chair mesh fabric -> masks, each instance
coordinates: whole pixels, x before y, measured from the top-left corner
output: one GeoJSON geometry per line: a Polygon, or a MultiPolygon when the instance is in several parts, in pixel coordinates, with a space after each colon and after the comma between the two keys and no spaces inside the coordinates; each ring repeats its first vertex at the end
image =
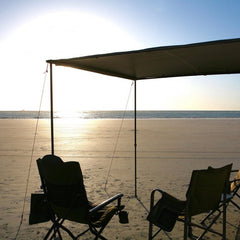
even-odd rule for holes
{"type": "Polygon", "coordinates": [[[208,212],[212,210],[217,208],[221,198],[221,194],[225,191],[226,183],[228,182],[230,175],[232,164],[216,169],[213,168],[205,170],[193,170],[189,188],[186,194],[188,205],[188,216],[193,216],[201,213],[208,212]]]}
{"type": "Polygon", "coordinates": [[[40,171],[41,176],[42,176],[44,181],[47,188],[47,196],[53,210],[58,217],[62,218],[64,217],[69,220],[83,223],[87,223],[87,217],[89,206],[85,189],[83,182],[83,178],[80,166],[78,162],[63,162],[59,157],[48,155],[38,160],[38,164],[40,171]]]}

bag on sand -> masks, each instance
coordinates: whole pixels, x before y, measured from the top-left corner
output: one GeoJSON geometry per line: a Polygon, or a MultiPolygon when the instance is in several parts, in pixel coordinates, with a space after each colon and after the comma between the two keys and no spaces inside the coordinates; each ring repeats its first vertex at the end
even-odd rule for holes
{"type": "Polygon", "coordinates": [[[31,196],[30,214],[29,217],[29,224],[35,224],[49,221],[50,219],[50,213],[47,204],[44,194],[40,193],[32,193],[31,196]]]}

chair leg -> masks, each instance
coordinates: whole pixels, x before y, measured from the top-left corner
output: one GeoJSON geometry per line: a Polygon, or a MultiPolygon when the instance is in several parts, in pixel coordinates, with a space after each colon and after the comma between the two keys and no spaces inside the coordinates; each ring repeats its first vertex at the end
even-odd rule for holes
{"type": "Polygon", "coordinates": [[[67,233],[68,233],[69,236],[74,240],[78,238],[80,236],[81,236],[89,230],[90,229],[88,229],[82,233],[80,234],[79,234],[76,238],[73,234],[69,229],[62,225],[64,221],[64,219],[59,219],[55,221],[54,221],[52,226],[51,227],[48,231],[45,237],[44,236],[44,240],[50,239],[51,240],[55,238],[57,236],[62,240],[62,235],[61,237],[60,229],[61,229],[67,233]]]}
{"type": "Polygon", "coordinates": [[[106,238],[101,235],[101,234],[103,231],[105,227],[104,225],[99,231],[95,228],[96,227],[90,226],[89,229],[95,236],[94,240],[100,239],[104,240],[108,240],[106,238]]]}
{"type": "Polygon", "coordinates": [[[152,235],[153,227],[151,222],[149,220],[149,234],[148,239],[151,240],[152,240],[152,235]]]}
{"type": "Polygon", "coordinates": [[[57,238],[55,237],[58,236],[60,240],[62,240],[62,237],[60,231],[59,226],[57,223],[56,226],[54,228],[54,232],[51,237],[50,240],[53,239],[57,238]]]}
{"type": "Polygon", "coordinates": [[[194,223],[194,226],[200,227],[198,228],[205,230],[202,233],[197,239],[202,239],[207,232],[211,232],[218,235],[222,236],[222,234],[218,232],[217,232],[210,228],[216,223],[216,222],[219,217],[220,217],[221,213],[222,212],[218,210],[218,214],[213,218],[212,222],[208,225],[200,226],[202,225],[195,225],[194,223]]]}
{"type": "Polygon", "coordinates": [[[238,204],[236,204],[233,200],[229,201],[240,210],[240,208],[238,204]]]}
{"type": "Polygon", "coordinates": [[[97,235],[94,239],[94,240],[98,240],[98,238],[102,239],[103,240],[108,240],[106,238],[100,235],[98,237],[97,235]]]}
{"type": "Polygon", "coordinates": [[[190,223],[191,225],[191,217],[188,217],[188,211],[186,208],[184,219],[184,240],[187,240],[188,237],[190,232],[189,231],[189,227],[191,227],[190,223]]]}
{"type": "Polygon", "coordinates": [[[76,240],[77,239],[82,236],[91,229],[89,228],[87,229],[78,235],[76,236],[76,240]]]}
{"type": "Polygon", "coordinates": [[[185,217],[184,226],[184,240],[187,240],[188,234],[188,225],[187,220],[185,217]]]}
{"type": "Polygon", "coordinates": [[[208,215],[201,221],[201,224],[204,225],[206,220],[217,211],[215,210],[211,210],[213,211],[210,211],[208,215]]]}
{"type": "Polygon", "coordinates": [[[224,201],[223,208],[223,240],[226,240],[226,204],[224,201]]]}
{"type": "Polygon", "coordinates": [[[50,229],[48,231],[44,238],[44,240],[47,240],[49,238],[50,234],[51,236],[50,240],[55,236],[57,231],[56,224],[55,222],[54,222],[50,229]]]}
{"type": "Polygon", "coordinates": [[[56,239],[57,235],[59,239],[62,240],[62,237],[60,232],[59,229],[56,229],[52,235],[50,239],[50,240],[54,239],[52,240],[56,239]]]}

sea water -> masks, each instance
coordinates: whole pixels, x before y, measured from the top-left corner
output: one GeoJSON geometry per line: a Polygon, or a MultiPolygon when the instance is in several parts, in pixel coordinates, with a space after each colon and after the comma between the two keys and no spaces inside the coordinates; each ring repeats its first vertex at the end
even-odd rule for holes
{"type": "MultiPolygon", "coordinates": [[[[240,118],[240,111],[137,111],[137,119],[149,119],[170,118],[240,118]]],[[[69,118],[92,119],[134,119],[134,111],[79,111],[72,113],[65,114],[61,112],[54,112],[54,118],[69,118]]],[[[0,119],[37,119],[35,118],[45,119],[50,118],[50,111],[40,111],[42,112],[34,111],[0,111],[0,119]]]]}

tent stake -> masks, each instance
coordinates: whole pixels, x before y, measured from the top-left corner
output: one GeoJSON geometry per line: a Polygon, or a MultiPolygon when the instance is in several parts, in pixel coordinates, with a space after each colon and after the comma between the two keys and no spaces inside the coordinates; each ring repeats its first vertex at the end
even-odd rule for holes
{"type": "Polygon", "coordinates": [[[54,155],[54,124],[53,120],[54,116],[53,111],[53,78],[52,67],[52,63],[50,63],[50,110],[51,108],[50,112],[51,126],[51,154],[54,155]]]}
{"type": "Polygon", "coordinates": [[[135,156],[135,197],[137,197],[137,102],[136,100],[137,90],[136,88],[137,82],[135,79],[134,86],[134,136],[135,134],[134,138],[134,142],[135,156]]]}

